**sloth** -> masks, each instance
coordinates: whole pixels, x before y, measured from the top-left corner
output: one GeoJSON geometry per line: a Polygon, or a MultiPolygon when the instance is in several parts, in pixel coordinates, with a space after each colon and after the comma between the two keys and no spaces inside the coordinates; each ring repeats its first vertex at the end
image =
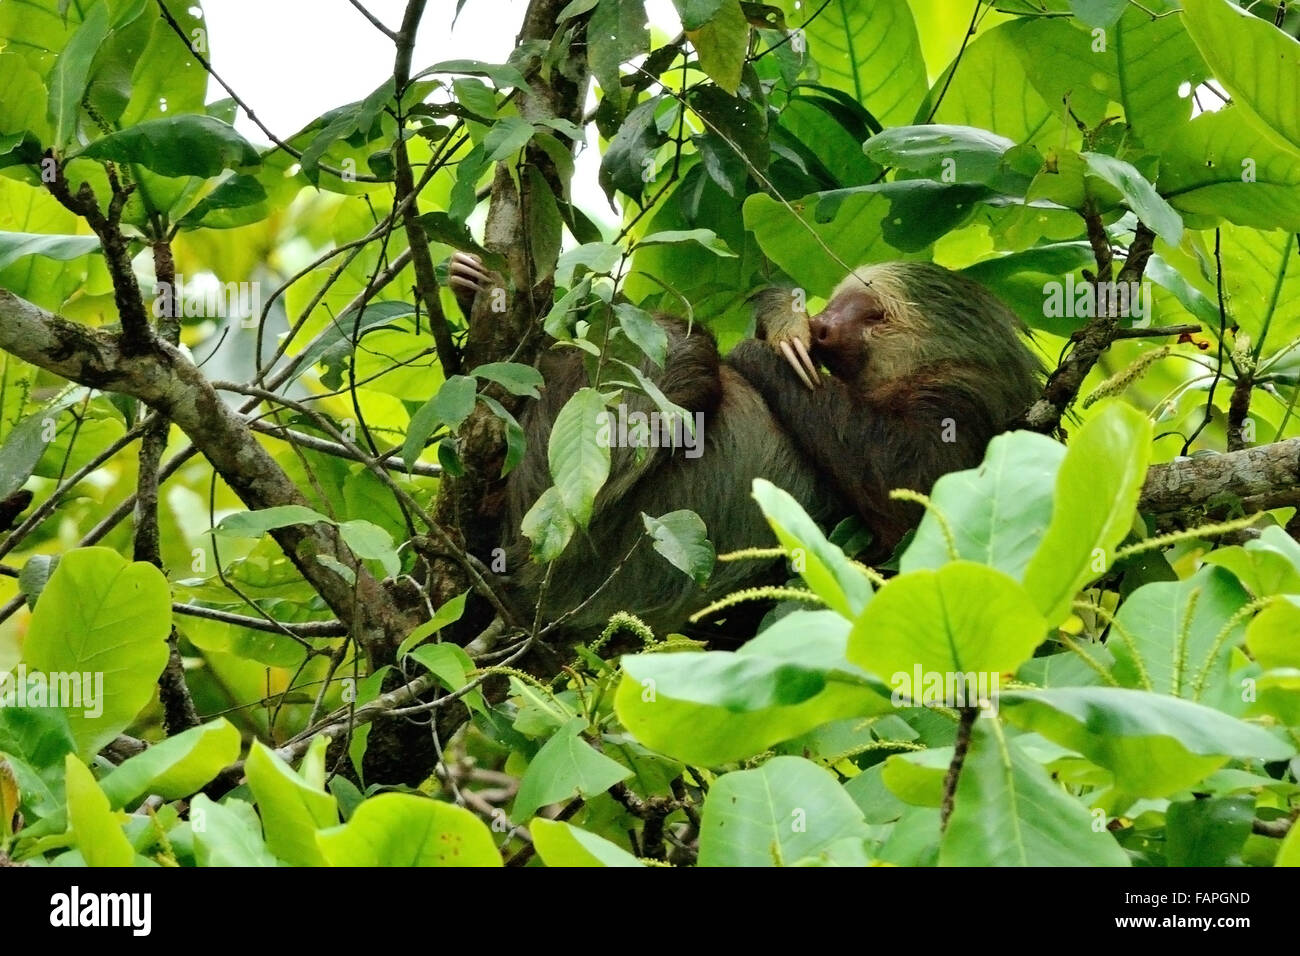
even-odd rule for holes
{"type": "MultiPolygon", "coordinates": [[[[594,636],[619,609],[633,612],[658,633],[680,630],[692,613],[736,589],[782,580],[789,574],[779,559],[719,563],[701,587],[650,548],[642,518],[688,508],[702,517],[717,553],[776,543],[750,491],[759,477],[786,491],[820,525],[855,514],[872,534],[868,560],[886,558],[921,516],[917,504],[890,499],[895,487],[927,493],[942,474],[978,465],[989,441],[1030,405],[1040,392],[1041,368],[1022,339],[1023,326],[1010,310],[981,285],[933,263],[893,262],[855,268],[835,289],[823,311],[811,317],[797,307],[793,290],[767,289],[754,296],[757,334],[722,357],[710,332],[669,315],[655,316],[667,335],[667,356],[662,369],[643,359],[641,370],[667,398],[701,423],[698,433],[675,445],[612,449],[610,475],[595,502],[589,526],[577,534],[549,572],[527,561],[527,542],[520,530],[524,514],[551,484],[546,447],[556,416],[576,390],[589,384],[587,366],[577,349],[548,349],[538,362],[546,387],[522,416],[528,451],[507,479],[503,545],[512,568],[506,591],[529,620],[557,621],[576,639],[594,636]]],[[[475,257],[457,252],[449,266],[450,282],[467,312],[476,292],[500,283],[475,257]]],[[[645,395],[626,391],[623,400],[630,411],[650,413],[655,407],[645,395]]]]}

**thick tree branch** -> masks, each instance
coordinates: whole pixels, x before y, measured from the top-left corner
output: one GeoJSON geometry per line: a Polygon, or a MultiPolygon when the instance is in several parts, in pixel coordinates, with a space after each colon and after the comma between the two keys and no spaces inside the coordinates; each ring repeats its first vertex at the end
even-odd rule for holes
{"type": "MultiPolygon", "coordinates": [[[[180,427],[250,510],[289,504],[308,504],[299,490],[257,440],[238,412],[224,404],[200,371],[174,347],[157,340],[146,354],[127,354],[114,336],[62,319],[4,290],[0,290],[0,348],[30,363],[85,386],[134,396],[169,418],[180,427]]],[[[271,532],[290,559],[340,619],[355,623],[359,641],[373,656],[384,657],[417,622],[398,611],[383,588],[355,558],[331,526],[293,525],[271,532]],[[324,554],[342,563],[355,574],[356,586],[315,559],[324,554]]]]}
{"type": "Polygon", "coordinates": [[[1249,510],[1255,511],[1287,504],[1286,496],[1300,495],[1300,438],[1223,454],[1204,455],[1153,466],[1149,469],[1138,507],[1145,512],[1159,514],[1178,512],[1206,506],[1218,499],[1240,499],[1249,510]]]}

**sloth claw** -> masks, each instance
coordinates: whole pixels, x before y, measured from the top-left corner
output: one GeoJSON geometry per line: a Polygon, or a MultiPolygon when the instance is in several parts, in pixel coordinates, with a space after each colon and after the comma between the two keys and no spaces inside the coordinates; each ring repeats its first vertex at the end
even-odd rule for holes
{"type": "Polygon", "coordinates": [[[492,286],[492,278],[477,256],[457,251],[453,254],[449,263],[449,284],[456,289],[473,293],[486,290],[492,286]]]}
{"type": "MultiPolygon", "coordinates": [[[[786,360],[809,390],[815,390],[816,386],[809,373],[801,363],[801,358],[808,361],[811,369],[811,363],[803,349],[801,341],[795,340],[793,346],[790,340],[782,340],[777,344],[786,360]]],[[[817,374],[813,368],[812,375],[817,374]]]]}

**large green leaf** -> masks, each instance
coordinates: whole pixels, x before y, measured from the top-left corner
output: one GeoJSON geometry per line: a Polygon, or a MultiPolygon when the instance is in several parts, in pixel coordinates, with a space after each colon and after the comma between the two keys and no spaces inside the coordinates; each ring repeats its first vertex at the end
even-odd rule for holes
{"type": "Polygon", "coordinates": [[[110,548],[82,548],[65,552],[38,599],[24,646],[25,661],[49,677],[52,692],[57,679],[62,695],[74,684],[82,688],[81,701],[61,702],[81,754],[89,758],[116,737],[155,696],[157,679],[168,659],[167,639],[171,628],[171,593],[166,579],[156,567],[143,562],[129,563],[110,548]],[[99,699],[89,700],[88,691],[99,699]]]}
{"type": "Polygon", "coordinates": [[[605,792],[609,787],[631,775],[632,771],[596,750],[581,735],[587,724],[584,718],[576,717],[553,735],[540,749],[529,764],[520,785],[511,817],[517,822],[522,822],[532,816],[540,807],[579,795],[589,798],[605,792]]]}
{"type": "Polygon", "coordinates": [[[600,86],[603,96],[621,113],[622,96],[619,67],[624,62],[647,50],[650,40],[643,0],[599,0],[588,22],[586,34],[588,47],[587,57],[593,77],[600,86]]]}
{"type": "Polygon", "coordinates": [[[0,269],[4,269],[25,256],[38,255],[60,260],[71,260],[87,255],[99,248],[99,239],[93,236],[39,234],[18,232],[0,232],[0,269]]]}
{"type": "Polygon", "coordinates": [[[220,771],[237,760],[240,752],[241,738],[237,729],[223,717],[161,741],[122,763],[102,780],[101,786],[114,809],[124,807],[146,794],[156,794],[166,799],[178,799],[191,795],[215,778],[220,771]]]}
{"type": "Polygon", "coordinates": [[[802,28],[810,57],[817,66],[819,83],[847,92],[884,125],[894,125],[910,121],[926,93],[926,72],[915,22],[906,0],[874,0],[870,4],[851,0],[831,0],[802,28]]]}
{"type": "Polygon", "coordinates": [[[565,822],[535,818],[530,823],[529,827],[537,853],[548,867],[636,867],[644,865],[629,852],[601,837],[565,822]]]}
{"type": "Polygon", "coordinates": [[[548,442],[548,459],[551,476],[567,511],[579,526],[585,527],[590,520],[596,495],[609,475],[611,452],[609,443],[600,441],[600,421],[605,412],[604,400],[600,392],[592,388],[583,388],[574,394],[557,415],[548,442]]]}
{"type": "Polygon", "coordinates": [[[1296,78],[1300,73],[1300,43],[1268,22],[1225,0],[1184,0],[1182,22],[1213,72],[1215,78],[1229,92],[1236,103],[1257,121],[1261,128],[1280,144],[1300,154],[1300,102],[1296,95],[1296,78]]]}
{"type": "Polygon", "coordinates": [[[216,803],[204,794],[198,794],[191,803],[190,822],[194,840],[195,856],[200,867],[273,867],[281,865],[263,839],[261,821],[252,805],[243,800],[228,797],[223,803],[216,803]]]}
{"type": "Polygon", "coordinates": [[[956,561],[935,570],[922,569],[898,576],[883,587],[855,622],[848,646],[849,660],[886,680],[913,700],[922,700],[922,688],[912,687],[917,669],[924,675],[941,674],[985,675],[985,687],[989,686],[988,675],[1014,671],[1045,638],[1046,624],[1021,585],[997,569],[967,561],[956,561]]]}
{"type": "Polygon", "coordinates": [[[1170,867],[1218,867],[1240,865],[1242,845],[1251,833],[1256,798],[1252,793],[1178,801],[1170,804],[1166,817],[1166,859],[1170,867]]]}
{"type": "Polygon", "coordinates": [[[745,226],[753,232],[763,252],[811,294],[826,296],[853,269],[863,264],[899,258],[901,254],[918,253],[972,216],[979,202],[993,195],[987,186],[970,183],[945,183],[928,180],[909,180],[874,184],[812,194],[787,204],[764,193],[750,194],[743,207],[745,226]]]}
{"type": "Polygon", "coordinates": [[[830,611],[795,611],[783,617],[735,652],[655,653],[623,657],[624,678],[615,695],[615,710],[620,720],[644,745],[692,764],[714,766],[753,755],[835,719],[884,713],[891,708],[886,687],[845,660],[849,624],[842,616],[830,611]]]}
{"type": "Polygon", "coordinates": [[[119,816],[110,807],[108,799],[98,785],[89,769],[74,754],[68,754],[65,763],[68,827],[87,866],[95,867],[122,867],[130,865],[134,857],[132,846],[123,832],[119,816]]]}
{"type": "Polygon", "coordinates": [[[54,146],[61,148],[73,139],[76,133],[82,98],[87,85],[94,56],[107,35],[109,24],[107,3],[99,3],[91,8],[59,54],[48,82],[49,90],[48,117],[54,129],[54,146]]]}
{"type": "Polygon", "coordinates": [[[816,524],[788,493],[763,479],[754,479],[753,494],[778,540],[786,550],[795,568],[813,592],[833,610],[846,617],[855,617],[872,598],[872,588],[869,580],[858,566],[837,546],[828,541],[816,524]]]}
{"type": "Polygon", "coordinates": [[[954,799],[954,809],[941,843],[939,865],[974,866],[1128,866],[1130,861],[1103,823],[1099,827],[1087,808],[1061,786],[998,725],[996,719],[976,720],[954,799]]]}
{"type": "Polygon", "coordinates": [[[734,95],[738,90],[748,46],[749,25],[738,0],[723,0],[709,19],[697,27],[687,29],[687,36],[698,55],[700,67],[720,87],[734,95]]]}
{"type": "Polygon", "coordinates": [[[935,83],[917,115],[915,122],[927,122],[930,104],[946,86],[940,106],[933,117],[933,122],[985,129],[1020,144],[1036,142],[1060,127],[1054,116],[1060,109],[1060,104],[1048,104],[1034,88],[1021,62],[1019,37],[1014,22],[1002,24],[978,35],[935,83]],[[949,84],[947,75],[956,68],[949,84]]]}
{"type": "Polygon", "coordinates": [[[951,560],[939,515],[943,516],[951,532],[958,557],[988,565],[1019,581],[1052,517],[1052,487],[1067,449],[1059,442],[1035,433],[1021,431],[996,436],[990,443],[979,468],[950,473],[938,479],[930,495],[933,507],[927,510],[913,540],[900,560],[902,573],[922,568],[937,568],[951,560]]]}
{"type": "Polygon", "coordinates": [[[1205,706],[1165,695],[1111,687],[1079,687],[1032,691],[1004,691],[999,698],[1000,712],[1010,722],[1074,750],[1113,774],[1116,788],[1124,793],[1150,797],[1166,796],[1199,782],[1232,758],[1274,761],[1289,759],[1296,751],[1266,731],[1205,706]]]}
{"type": "MultiPolygon", "coordinates": [[[[249,786],[256,800],[265,831],[267,845],[275,856],[292,865],[303,866],[320,865],[326,861],[316,840],[316,831],[337,826],[338,810],[335,797],[297,774],[277,755],[259,741],[254,741],[246,761],[245,770],[249,786]]],[[[322,737],[316,739],[322,756],[326,739],[322,737]]]]}
{"type": "Polygon", "coordinates": [[[918,126],[902,126],[884,130],[862,145],[866,155],[883,166],[894,166],[928,178],[945,182],[973,182],[991,186],[1001,191],[1022,195],[1031,178],[1009,168],[1003,158],[1016,145],[1013,141],[984,130],[969,127],[933,124],[918,126]]]}
{"type": "Polygon", "coordinates": [[[824,851],[832,844],[847,838],[865,838],[870,834],[859,809],[830,772],[801,757],[786,756],[773,758],[758,769],[732,772],[719,777],[710,788],[701,819],[698,865],[703,866],[785,866],[824,851]]]}
{"type": "Polygon", "coordinates": [[[400,793],[383,793],[363,801],[346,824],[317,833],[317,840],[323,857],[331,866],[397,867],[482,866],[500,866],[502,862],[488,827],[467,809],[414,794],[400,793]]]}
{"type": "Polygon", "coordinates": [[[1148,181],[1130,163],[1102,153],[1085,152],[1080,154],[1085,162],[1089,176],[1097,177],[1119,191],[1127,206],[1160,237],[1172,245],[1177,245],[1181,240],[1183,229],[1181,218],[1148,181]]]}
{"type": "Polygon", "coordinates": [[[217,175],[227,168],[251,166],[259,162],[258,153],[233,127],[211,116],[186,114],[146,121],[95,140],[79,154],[85,157],[137,164],[166,177],[193,176],[208,178],[217,175]]]}
{"type": "Polygon", "coordinates": [[[1037,550],[1024,572],[1024,584],[1051,626],[1060,623],[1068,614],[1075,595],[1082,584],[1106,571],[1114,560],[1115,549],[1131,527],[1150,452],[1151,427],[1147,417],[1131,406],[1114,401],[1073,436],[1056,478],[1053,516],[1037,550]]]}
{"type": "Polygon", "coordinates": [[[1244,619],[1225,633],[1224,628],[1249,599],[1243,588],[1226,571],[1212,566],[1202,568],[1190,577],[1179,581],[1147,583],[1130,594],[1122,603],[1115,617],[1115,630],[1108,645],[1116,658],[1115,675],[1125,685],[1157,691],[1199,701],[1208,682],[1216,685],[1226,677],[1230,654],[1243,638],[1244,619]]]}

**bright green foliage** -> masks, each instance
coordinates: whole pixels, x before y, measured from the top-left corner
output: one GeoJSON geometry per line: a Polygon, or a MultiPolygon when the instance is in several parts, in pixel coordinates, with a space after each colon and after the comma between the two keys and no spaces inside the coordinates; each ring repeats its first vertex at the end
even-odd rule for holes
{"type": "MultiPolygon", "coordinates": [[[[208,100],[208,30],[201,3],[145,0],[0,0],[0,311],[22,297],[110,340],[132,293],[155,319],[163,267],[222,289],[220,310],[195,285],[178,298],[179,356],[222,385],[202,415],[220,421],[227,398],[270,458],[248,454],[239,475],[219,474],[106,375],[77,384],[0,351],[0,861],[65,866],[640,866],[645,865],[1300,866],[1300,627],[1300,552],[1291,506],[1271,509],[1247,532],[1239,516],[1270,504],[1267,487],[1153,511],[1153,466],[1300,438],[1300,7],[1213,0],[986,4],[968,36],[969,5],[941,0],[673,0],[676,20],[648,22],[643,0],[574,0],[506,62],[423,62],[267,146],[228,99],[208,100]],[[861,528],[822,528],[776,483],[756,481],[752,497],[773,532],[743,555],[719,555],[701,516],[684,509],[619,513],[605,414],[630,397],[665,416],[681,414],[659,376],[672,357],[661,311],[710,330],[724,351],[753,332],[749,296],[772,282],[800,289],[812,314],[852,267],[896,259],[935,261],[986,285],[1022,319],[1048,372],[1090,340],[1092,280],[1130,275],[1142,287],[1052,435],[1012,430],[992,440],[979,466],[947,475],[929,490],[922,523],[889,561],[867,569],[861,528]],[[711,609],[691,637],[653,633],[630,612],[562,647],[525,606],[498,632],[480,592],[516,573],[485,524],[526,448],[524,403],[549,398],[531,350],[542,334],[583,357],[589,376],[559,410],[523,530],[541,575],[597,521],[625,521],[643,552],[702,586],[731,560],[787,559],[788,582],[757,626],[734,604],[711,609]],[[412,728],[439,768],[405,790],[376,776],[404,755],[392,728],[412,728]],[[447,272],[453,250],[480,255],[489,280],[468,317],[447,272]],[[546,115],[556,86],[589,76],[595,93],[564,116],[546,115]],[[141,479],[145,435],[167,447],[156,504],[141,479]],[[177,726],[175,682],[184,681],[200,721],[177,726]],[[465,475],[484,482],[479,497],[437,497],[465,475]],[[720,620],[747,640],[694,641],[720,620]],[[292,545],[316,534],[339,546],[328,554],[292,545]],[[323,567],[342,592],[307,583],[323,567]],[[421,194],[402,195],[405,163],[421,194]]],[[[1292,486],[1294,447],[1251,476],[1292,486]]],[[[167,380],[149,400],[176,412],[197,398],[167,380]]],[[[453,4],[428,4],[422,32],[446,31],[453,4]]]]}

